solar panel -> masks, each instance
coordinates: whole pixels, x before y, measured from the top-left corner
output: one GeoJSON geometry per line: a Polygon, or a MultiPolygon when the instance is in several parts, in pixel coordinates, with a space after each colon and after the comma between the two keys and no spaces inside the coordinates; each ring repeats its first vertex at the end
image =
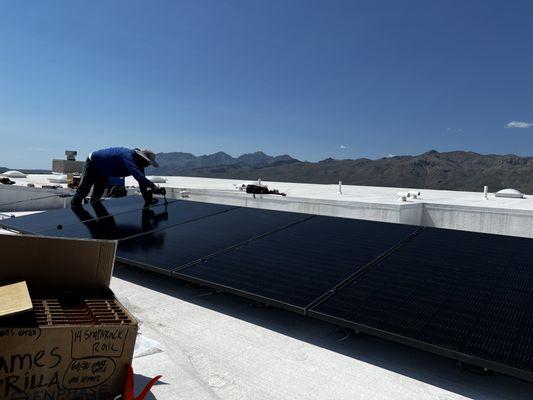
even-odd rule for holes
{"type": "Polygon", "coordinates": [[[168,272],[181,266],[269,232],[286,226],[310,217],[309,215],[286,212],[248,208],[238,208],[226,213],[218,214],[205,218],[120,242],[117,252],[118,259],[128,263],[146,268],[168,272]]]}
{"type": "Polygon", "coordinates": [[[302,313],[308,305],[381,254],[414,232],[418,227],[403,225],[320,216],[271,234],[232,250],[173,273],[174,276],[217,287],[302,313]]]}
{"type": "Polygon", "coordinates": [[[426,229],[391,255],[375,265],[362,275],[310,310],[309,315],[372,333],[491,369],[528,379],[533,379],[533,240],[529,239],[438,229],[426,229]]]}
{"type": "Polygon", "coordinates": [[[229,210],[236,207],[223,205],[177,200],[166,205],[160,204],[147,208],[116,214],[109,213],[103,203],[98,203],[91,206],[101,218],[88,220],[88,210],[79,211],[79,223],[73,224],[38,232],[44,236],[50,236],[103,239],[121,239],[157,230],[229,210]]]}
{"type": "MultiPolygon", "coordinates": [[[[43,212],[20,217],[2,220],[0,222],[0,226],[26,233],[37,233],[46,230],[54,229],[59,225],[65,226],[85,220],[99,218],[90,204],[85,204],[82,209],[87,212],[77,215],[70,207],[50,210],[43,212]]],[[[125,197],[113,199],[107,199],[101,202],[109,214],[117,214],[142,208],[144,203],[142,196],[134,195],[125,197]]]]}

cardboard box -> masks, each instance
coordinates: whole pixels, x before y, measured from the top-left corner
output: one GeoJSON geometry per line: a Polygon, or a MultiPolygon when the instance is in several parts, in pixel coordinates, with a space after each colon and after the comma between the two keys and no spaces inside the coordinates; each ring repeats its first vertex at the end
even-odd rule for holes
{"type": "Polygon", "coordinates": [[[32,311],[33,306],[32,301],[25,281],[15,283],[2,286],[0,286],[0,317],[3,317],[24,312],[32,311]]]}
{"type": "Polygon", "coordinates": [[[138,323],[117,300],[109,288],[116,250],[116,242],[110,241],[51,238],[20,235],[0,235],[0,247],[3,251],[0,261],[0,285],[10,284],[19,281],[26,281],[33,304],[33,311],[7,316],[0,316],[0,399],[53,400],[76,399],[93,400],[111,400],[122,394],[128,366],[132,359],[138,323]]]}

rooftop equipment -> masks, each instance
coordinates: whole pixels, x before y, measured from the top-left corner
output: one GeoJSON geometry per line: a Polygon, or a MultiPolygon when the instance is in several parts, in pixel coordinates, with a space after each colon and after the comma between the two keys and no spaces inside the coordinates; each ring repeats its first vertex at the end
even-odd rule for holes
{"type": "Polygon", "coordinates": [[[16,170],[11,170],[3,173],[1,175],[8,177],[15,178],[26,178],[26,174],[16,170]]]}
{"type": "Polygon", "coordinates": [[[76,160],[77,152],[77,151],[70,150],[66,150],[65,153],[67,160],[74,161],[76,160]]]}
{"type": "Polygon", "coordinates": [[[167,179],[160,176],[147,176],[147,179],[151,181],[153,183],[166,183],[167,181],[167,179]]]}
{"type": "Polygon", "coordinates": [[[66,184],[68,179],[67,175],[63,174],[58,174],[60,175],[55,175],[52,177],[48,178],[49,183],[53,183],[66,184]]]}
{"type": "Polygon", "coordinates": [[[76,161],[77,151],[71,150],[65,150],[66,159],[52,159],[52,172],[57,173],[63,174],[76,173],[80,173],[83,171],[84,163],[83,161],[76,161]]]}
{"type": "Polygon", "coordinates": [[[524,194],[519,191],[515,189],[509,188],[498,191],[495,195],[496,197],[511,198],[524,198],[524,194]]]}

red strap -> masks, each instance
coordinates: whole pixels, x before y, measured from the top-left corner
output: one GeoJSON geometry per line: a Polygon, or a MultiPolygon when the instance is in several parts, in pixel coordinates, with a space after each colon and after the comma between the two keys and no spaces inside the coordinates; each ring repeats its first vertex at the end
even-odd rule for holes
{"type": "Polygon", "coordinates": [[[149,383],[145,387],[140,394],[136,398],[134,395],[134,379],[133,370],[130,364],[128,371],[125,384],[124,391],[123,399],[126,400],[144,400],[144,399],[150,391],[153,385],[163,376],[159,375],[151,379],[149,383]]]}
{"type": "Polygon", "coordinates": [[[125,384],[124,391],[123,399],[126,400],[134,400],[134,389],[133,370],[131,366],[132,365],[129,365],[125,384]]]}
{"type": "Polygon", "coordinates": [[[163,376],[159,375],[150,380],[150,381],[145,387],[140,394],[140,395],[135,398],[135,400],[144,400],[144,399],[149,392],[152,387],[152,386],[163,376]]]}

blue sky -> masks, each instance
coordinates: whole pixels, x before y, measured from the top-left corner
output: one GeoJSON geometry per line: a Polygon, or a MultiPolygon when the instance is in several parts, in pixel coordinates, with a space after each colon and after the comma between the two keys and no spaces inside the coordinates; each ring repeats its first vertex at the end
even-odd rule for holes
{"type": "Polygon", "coordinates": [[[416,154],[432,149],[443,151],[463,149],[487,153],[513,153],[533,156],[533,1],[463,1],[297,0],[73,1],[0,2],[0,165],[21,168],[49,168],[51,157],[62,157],[64,149],[78,149],[81,155],[106,146],[150,147],[157,151],[182,151],[200,154],[225,151],[233,155],[260,150],[270,154],[287,153],[301,159],[380,157],[389,154],[416,154]]]}

